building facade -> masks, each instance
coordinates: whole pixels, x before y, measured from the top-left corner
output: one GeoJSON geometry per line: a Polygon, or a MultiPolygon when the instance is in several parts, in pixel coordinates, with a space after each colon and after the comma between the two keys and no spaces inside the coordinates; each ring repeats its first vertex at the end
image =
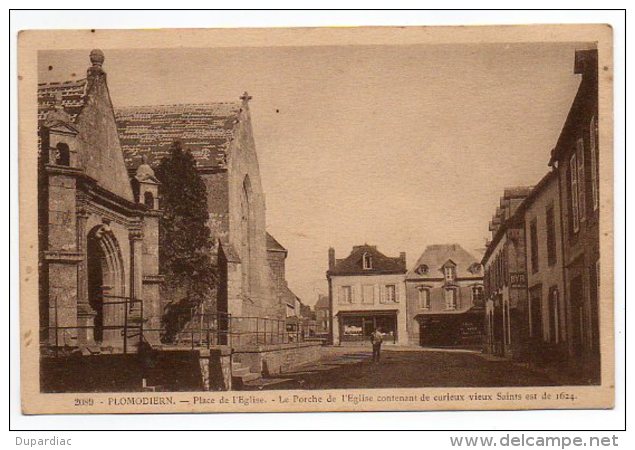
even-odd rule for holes
{"type": "Polygon", "coordinates": [[[519,206],[532,190],[529,186],[505,189],[490,225],[492,239],[488,241],[482,263],[484,270],[485,328],[484,350],[495,355],[517,358],[523,358],[529,334],[528,329],[527,278],[524,218],[521,214],[517,214],[519,206]]]}
{"type": "Polygon", "coordinates": [[[564,276],[562,256],[562,233],[560,217],[560,196],[557,171],[550,171],[540,181],[521,205],[524,221],[526,242],[529,324],[530,349],[536,362],[566,360],[566,343],[567,339],[566,306],[564,299],[564,276]]]}
{"type": "Polygon", "coordinates": [[[480,262],[458,244],[429,245],[406,275],[407,322],[409,343],[414,345],[442,347],[461,347],[480,346],[483,323],[484,306],[483,297],[483,271],[480,262]]]}
{"type": "Polygon", "coordinates": [[[331,316],[329,304],[329,295],[318,294],[318,299],[314,307],[315,316],[316,324],[316,334],[321,335],[329,335],[330,325],[330,318],[331,316]]]}
{"type": "Polygon", "coordinates": [[[148,331],[142,336],[141,325],[148,330],[158,330],[162,311],[159,296],[158,232],[159,206],[157,201],[159,184],[149,166],[140,160],[135,161],[130,179],[119,140],[103,64],[106,57],[99,49],[90,53],[91,65],[84,80],[38,85],[39,153],[39,267],[41,341],[48,346],[85,349],[96,354],[106,347],[111,352],[135,350],[143,339],[151,343],[158,342],[159,332],[148,331]]]}
{"type": "Polygon", "coordinates": [[[599,182],[598,90],[598,71],[597,50],[583,50],[575,52],[574,72],[581,75],[581,82],[556,145],[552,152],[550,164],[557,170],[560,194],[564,274],[565,279],[566,319],[568,335],[568,351],[572,366],[576,367],[591,382],[600,382],[600,345],[599,282],[600,278],[599,249],[599,215],[601,208],[599,182]]]}
{"type": "Polygon", "coordinates": [[[286,248],[281,245],[271,234],[267,233],[267,255],[274,289],[278,299],[278,303],[280,310],[280,315],[284,315],[284,317],[298,316],[299,312],[298,302],[301,302],[296,295],[289,287],[286,278],[286,260],[288,252],[286,248]]]}
{"type": "Polygon", "coordinates": [[[346,258],[336,260],[334,248],[329,249],[329,268],[327,278],[329,284],[330,328],[331,332],[330,339],[335,345],[350,342],[366,342],[373,331],[379,328],[384,335],[386,343],[404,344],[408,343],[405,287],[406,261],[405,253],[401,253],[399,257],[387,257],[377,250],[376,246],[362,245],[354,247],[346,258]]]}

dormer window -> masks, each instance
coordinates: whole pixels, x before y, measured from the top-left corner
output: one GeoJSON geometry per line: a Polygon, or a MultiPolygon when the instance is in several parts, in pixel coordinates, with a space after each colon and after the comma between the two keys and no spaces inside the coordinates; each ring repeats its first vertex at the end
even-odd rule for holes
{"type": "Polygon", "coordinates": [[[476,274],[480,272],[482,267],[480,263],[474,263],[470,266],[469,270],[471,273],[476,274]]]}
{"type": "Polygon", "coordinates": [[[363,256],[362,260],[363,268],[364,270],[368,270],[372,269],[372,256],[368,253],[364,253],[363,256]]]}
{"type": "Polygon", "coordinates": [[[450,265],[446,265],[444,268],[444,278],[446,283],[449,283],[454,281],[456,277],[456,271],[455,267],[450,265]]]}
{"type": "Polygon", "coordinates": [[[420,275],[424,275],[428,274],[429,270],[428,266],[425,264],[421,264],[416,268],[415,272],[420,275]]]}

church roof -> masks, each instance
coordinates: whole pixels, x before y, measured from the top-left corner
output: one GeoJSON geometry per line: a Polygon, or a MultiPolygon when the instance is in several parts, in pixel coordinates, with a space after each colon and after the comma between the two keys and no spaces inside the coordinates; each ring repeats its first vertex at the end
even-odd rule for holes
{"type": "Polygon", "coordinates": [[[171,144],[176,140],[180,140],[185,148],[191,151],[199,167],[224,168],[226,161],[226,153],[233,138],[241,110],[241,102],[225,102],[219,103],[142,106],[116,108],[115,113],[119,136],[126,164],[130,169],[135,167],[141,162],[143,155],[150,166],[156,166],[161,159],[168,154],[171,144]]]}
{"type": "Polygon", "coordinates": [[[427,247],[419,258],[416,263],[408,272],[406,279],[434,279],[443,277],[443,267],[448,263],[456,265],[456,278],[467,278],[482,277],[482,269],[478,260],[458,244],[435,244],[427,247]]]}
{"type": "Polygon", "coordinates": [[[329,275],[368,275],[397,273],[406,273],[406,267],[405,257],[389,257],[378,251],[376,246],[368,245],[364,245],[354,246],[349,256],[343,259],[337,259],[333,268],[328,271],[329,275]],[[362,262],[364,254],[370,255],[372,259],[372,267],[364,270],[362,262]]]}

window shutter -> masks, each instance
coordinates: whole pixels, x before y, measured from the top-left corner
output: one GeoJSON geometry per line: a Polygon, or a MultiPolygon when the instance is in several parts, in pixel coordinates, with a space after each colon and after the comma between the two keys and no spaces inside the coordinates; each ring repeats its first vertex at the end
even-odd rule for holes
{"type": "Polygon", "coordinates": [[[599,203],[598,169],[598,165],[597,150],[598,146],[597,137],[597,120],[595,116],[593,116],[590,125],[590,146],[591,168],[591,178],[592,196],[593,210],[597,210],[599,203]]]}
{"type": "Polygon", "coordinates": [[[570,184],[570,192],[571,196],[570,200],[571,206],[571,223],[573,232],[577,232],[579,229],[578,193],[578,183],[577,160],[575,152],[571,157],[569,166],[570,184]]]}
{"type": "Polygon", "coordinates": [[[379,285],[379,303],[383,304],[385,301],[385,286],[381,285],[379,285]]]}
{"type": "Polygon", "coordinates": [[[356,285],[352,285],[351,288],[351,304],[357,303],[358,294],[358,286],[356,285]]]}
{"type": "Polygon", "coordinates": [[[344,286],[340,286],[338,290],[338,303],[340,304],[344,303],[345,300],[344,295],[345,295],[344,293],[345,289],[344,286]]]}
{"type": "Polygon", "coordinates": [[[585,220],[586,214],[586,196],[585,169],[584,165],[585,161],[584,148],[584,141],[582,137],[577,140],[578,166],[578,176],[579,204],[579,214],[580,220],[585,220]]]}

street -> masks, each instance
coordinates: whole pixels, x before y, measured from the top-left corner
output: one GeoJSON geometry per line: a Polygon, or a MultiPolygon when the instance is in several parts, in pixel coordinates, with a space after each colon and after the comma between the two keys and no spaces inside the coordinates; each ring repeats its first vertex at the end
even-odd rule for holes
{"type": "Polygon", "coordinates": [[[486,359],[477,353],[469,351],[383,348],[380,363],[371,362],[372,353],[370,348],[329,347],[324,349],[325,353],[320,361],[294,371],[263,379],[249,385],[247,389],[324,389],[357,388],[443,387],[489,387],[512,386],[547,386],[557,384],[544,374],[530,370],[507,361],[486,359]]]}

